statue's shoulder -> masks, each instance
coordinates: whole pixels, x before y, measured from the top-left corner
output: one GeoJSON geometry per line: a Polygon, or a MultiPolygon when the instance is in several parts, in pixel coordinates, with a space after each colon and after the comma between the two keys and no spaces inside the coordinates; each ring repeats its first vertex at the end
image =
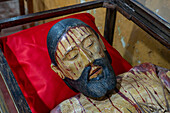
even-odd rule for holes
{"type": "Polygon", "coordinates": [[[145,63],[141,64],[132,68],[129,72],[132,73],[133,78],[135,74],[135,78],[144,79],[145,81],[152,82],[150,81],[154,82],[158,82],[162,81],[163,85],[170,91],[170,69],[165,68],[155,65],[151,63],[145,63]]]}
{"type": "Polygon", "coordinates": [[[170,92],[170,70],[165,68],[160,67],[150,63],[144,63],[134,67],[127,72],[117,76],[117,80],[118,84],[116,85],[122,84],[120,85],[122,90],[125,89],[132,90],[137,89],[141,90],[145,90],[145,86],[150,87],[160,86],[161,89],[161,80],[163,84],[170,92]]]}
{"type": "MultiPolygon", "coordinates": [[[[148,80],[146,79],[154,80],[158,80],[159,78],[159,73],[158,66],[155,65],[150,63],[142,63],[142,64],[135,66],[132,68],[127,72],[121,75],[120,76],[120,77],[125,78],[131,77],[130,78],[131,80],[138,79],[144,79],[148,80]]],[[[165,71],[169,71],[167,69],[163,68],[162,67],[162,71],[163,69],[165,74],[165,71]]]]}

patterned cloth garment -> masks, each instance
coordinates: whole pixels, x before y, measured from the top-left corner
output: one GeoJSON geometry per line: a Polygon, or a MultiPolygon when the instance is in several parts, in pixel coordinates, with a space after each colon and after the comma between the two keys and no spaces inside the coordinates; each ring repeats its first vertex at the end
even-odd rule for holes
{"type": "Polygon", "coordinates": [[[170,70],[163,68],[157,66],[149,63],[145,63],[138,66],[133,67],[130,71],[123,74],[117,76],[117,85],[110,96],[108,95],[106,99],[100,100],[95,100],[87,97],[82,94],[81,93],[71,98],[64,101],[53,109],[50,113],[120,113],[129,113],[127,112],[134,113],[142,113],[149,112],[162,113],[166,112],[170,109],[168,103],[170,100],[169,92],[170,90],[170,70]]]}

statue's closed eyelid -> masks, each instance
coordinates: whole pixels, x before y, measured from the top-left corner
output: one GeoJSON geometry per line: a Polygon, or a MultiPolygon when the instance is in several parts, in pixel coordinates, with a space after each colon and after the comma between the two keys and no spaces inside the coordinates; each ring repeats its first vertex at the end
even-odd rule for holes
{"type": "Polygon", "coordinates": [[[94,42],[95,41],[91,41],[90,43],[85,46],[85,48],[88,48],[92,46],[94,42]]]}
{"type": "Polygon", "coordinates": [[[77,52],[75,55],[70,58],[69,59],[69,60],[73,60],[73,59],[77,58],[78,54],[77,52]]]}
{"type": "Polygon", "coordinates": [[[67,53],[63,59],[66,60],[71,60],[75,59],[78,55],[78,49],[73,49],[71,50],[67,53]]]}
{"type": "Polygon", "coordinates": [[[87,48],[90,47],[94,44],[94,40],[89,37],[87,38],[84,40],[83,39],[82,45],[83,43],[83,48],[87,48]]]}

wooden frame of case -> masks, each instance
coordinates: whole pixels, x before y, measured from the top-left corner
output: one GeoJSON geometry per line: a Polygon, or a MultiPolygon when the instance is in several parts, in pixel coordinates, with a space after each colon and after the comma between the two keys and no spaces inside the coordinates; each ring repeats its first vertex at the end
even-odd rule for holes
{"type": "MultiPolygon", "coordinates": [[[[19,16],[7,19],[0,20],[0,31],[3,29],[11,27],[28,23],[46,19],[61,16],[78,12],[96,8],[103,7],[107,8],[106,14],[105,25],[104,36],[109,43],[112,44],[113,40],[113,36],[116,17],[116,12],[118,11],[128,19],[131,20],[161,43],[169,49],[170,49],[170,33],[169,26],[158,17],[156,16],[151,12],[147,9],[143,7],[138,3],[132,0],[95,0],[93,1],[84,3],[65,7],[55,9],[26,15],[19,16]]],[[[9,66],[5,58],[1,49],[0,50],[0,80],[3,85],[0,88],[2,88],[7,92],[8,90],[8,94],[9,101],[13,103],[14,104],[8,105],[10,106],[4,104],[5,106],[3,109],[13,109],[13,112],[26,113],[30,113],[31,111],[19,87],[9,66]]],[[[0,106],[3,106],[2,105],[0,102],[0,106]]],[[[4,99],[4,103],[6,103],[4,99]]],[[[2,109],[1,107],[0,107],[1,111],[2,109]]]]}

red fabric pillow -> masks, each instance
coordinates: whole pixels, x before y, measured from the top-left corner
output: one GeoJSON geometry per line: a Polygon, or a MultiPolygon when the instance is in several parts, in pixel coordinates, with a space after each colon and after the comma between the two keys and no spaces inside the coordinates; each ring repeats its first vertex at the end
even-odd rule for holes
{"type": "MultiPolygon", "coordinates": [[[[48,32],[53,25],[57,22],[63,19],[68,18],[74,18],[79,19],[83,21],[87,24],[89,25],[100,34],[95,25],[94,21],[94,17],[87,13],[79,13],[81,14],[77,14],[66,17],[47,23],[27,29],[22,31],[2,38],[4,54],[19,85],[33,113],[46,113],[48,112],[58,104],[62,101],[70,97],[75,95],[76,93],[74,92],[66,86],[62,79],[54,72],[51,70],[50,65],[51,64],[50,59],[48,55],[46,40],[48,32]]],[[[112,65],[116,75],[127,71],[131,68],[131,65],[121,57],[119,53],[110,45],[108,43],[104,38],[100,35],[102,38],[106,47],[106,48],[111,56],[112,60],[112,65]]]]}

